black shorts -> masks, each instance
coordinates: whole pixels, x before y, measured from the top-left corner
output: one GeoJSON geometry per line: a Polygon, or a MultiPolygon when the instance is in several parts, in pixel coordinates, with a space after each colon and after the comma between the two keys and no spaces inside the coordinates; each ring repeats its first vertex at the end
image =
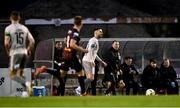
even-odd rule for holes
{"type": "Polygon", "coordinates": [[[77,56],[73,56],[71,60],[64,60],[65,63],[64,64],[61,68],[62,70],[67,71],[69,70],[69,68],[75,69],[76,72],[80,72],[82,69],[82,65],[79,60],[77,56]]]}
{"type": "Polygon", "coordinates": [[[106,73],[104,76],[103,82],[104,81],[109,81],[113,83],[115,83],[117,79],[116,76],[109,73],[106,73]]]}
{"type": "Polygon", "coordinates": [[[10,59],[10,68],[11,70],[24,69],[24,68],[26,64],[27,59],[27,55],[25,54],[14,54],[16,55],[12,55],[10,59]]]}

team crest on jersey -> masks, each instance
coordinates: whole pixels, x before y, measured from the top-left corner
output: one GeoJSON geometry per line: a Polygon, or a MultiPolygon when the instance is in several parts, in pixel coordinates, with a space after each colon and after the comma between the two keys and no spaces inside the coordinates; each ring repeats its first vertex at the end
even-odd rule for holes
{"type": "Polygon", "coordinates": [[[76,31],[73,35],[73,37],[78,37],[79,35],[76,31]]]}
{"type": "Polygon", "coordinates": [[[97,47],[97,43],[96,45],[95,43],[91,45],[91,48],[95,49],[96,51],[97,47]]]}

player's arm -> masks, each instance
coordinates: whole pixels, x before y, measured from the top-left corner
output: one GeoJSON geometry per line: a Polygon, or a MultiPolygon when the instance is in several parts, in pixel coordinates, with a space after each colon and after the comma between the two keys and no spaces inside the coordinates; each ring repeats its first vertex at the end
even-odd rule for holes
{"type": "Polygon", "coordinates": [[[95,65],[95,63],[94,58],[95,60],[94,56],[95,46],[96,44],[91,41],[93,40],[90,40],[88,44],[89,44],[87,48],[88,49],[89,57],[91,61],[90,61],[93,65],[94,67],[95,65]]]}
{"type": "MultiPolygon", "coordinates": [[[[93,45],[94,44],[90,44],[90,48],[89,46],[88,50],[90,54],[88,55],[90,55],[90,59],[93,60],[94,60],[94,50],[95,52],[93,45]]],[[[90,61],[93,62],[95,65],[94,61],[90,61]]]]}
{"type": "Polygon", "coordinates": [[[70,42],[70,47],[77,50],[81,52],[87,53],[88,51],[88,50],[81,47],[76,44],[77,41],[73,39],[71,39],[70,42]]]}
{"type": "Polygon", "coordinates": [[[9,56],[10,49],[10,45],[11,47],[10,43],[11,41],[10,34],[7,29],[5,29],[4,38],[4,45],[7,53],[9,56]]]}
{"type": "Polygon", "coordinates": [[[97,54],[96,59],[97,61],[103,64],[103,66],[107,66],[107,65],[97,54]]]}
{"type": "Polygon", "coordinates": [[[27,49],[28,53],[28,55],[31,55],[32,50],[34,47],[35,41],[33,37],[30,32],[28,32],[28,36],[29,42],[27,49]]]}

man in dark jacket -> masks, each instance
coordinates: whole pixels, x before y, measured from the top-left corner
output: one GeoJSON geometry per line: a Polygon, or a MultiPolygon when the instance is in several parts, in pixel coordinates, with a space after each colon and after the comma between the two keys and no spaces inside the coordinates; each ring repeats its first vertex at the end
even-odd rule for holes
{"type": "Polygon", "coordinates": [[[111,94],[110,93],[111,91],[113,95],[117,94],[115,92],[116,81],[117,83],[118,78],[117,76],[121,74],[119,74],[120,72],[120,68],[121,58],[119,50],[120,45],[118,41],[113,41],[112,43],[112,47],[105,53],[103,59],[104,57],[104,61],[108,64],[107,65],[105,68],[105,73],[104,77],[103,82],[106,83],[107,87],[107,89],[105,93],[107,95],[111,94]]]}
{"type": "Polygon", "coordinates": [[[123,73],[123,78],[125,85],[126,91],[126,95],[129,95],[130,94],[130,90],[132,87],[133,91],[133,95],[137,95],[139,90],[139,85],[136,78],[137,78],[138,74],[139,74],[134,65],[133,66],[133,61],[132,57],[128,56],[124,58],[126,59],[125,60],[124,62],[121,66],[121,69],[123,73]]]}
{"type": "Polygon", "coordinates": [[[159,79],[159,77],[160,71],[158,67],[157,68],[157,63],[155,59],[154,60],[153,58],[149,60],[149,64],[147,65],[143,71],[142,78],[141,76],[141,81],[143,88],[145,94],[145,91],[148,89],[154,89],[156,93],[158,91],[159,87],[159,82],[160,84],[159,79]]]}

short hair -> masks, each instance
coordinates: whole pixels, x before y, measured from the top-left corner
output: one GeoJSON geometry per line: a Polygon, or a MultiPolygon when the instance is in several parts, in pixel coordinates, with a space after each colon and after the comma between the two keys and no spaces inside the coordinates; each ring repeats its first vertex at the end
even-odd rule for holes
{"type": "Polygon", "coordinates": [[[10,16],[12,19],[12,20],[16,21],[20,19],[20,12],[16,11],[12,11],[10,15],[10,16]]]}
{"type": "Polygon", "coordinates": [[[55,41],[55,44],[60,43],[60,41],[55,41]]]}
{"type": "Polygon", "coordinates": [[[148,61],[151,63],[157,63],[157,61],[153,58],[152,58],[148,61]]]}
{"type": "Polygon", "coordinates": [[[103,28],[98,27],[96,28],[94,28],[93,31],[95,31],[103,28]]]}
{"type": "Polygon", "coordinates": [[[113,40],[112,43],[113,44],[116,42],[120,42],[116,40],[113,40]]]}
{"type": "Polygon", "coordinates": [[[75,16],[74,20],[74,24],[80,26],[82,23],[82,17],[80,16],[75,16]]]}
{"type": "Polygon", "coordinates": [[[171,62],[169,58],[165,58],[162,63],[166,62],[164,61],[169,61],[171,65],[171,62]]]}
{"type": "Polygon", "coordinates": [[[133,58],[129,56],[126,56],[124,59],[126,60],[131,59],[133,58]]]}

